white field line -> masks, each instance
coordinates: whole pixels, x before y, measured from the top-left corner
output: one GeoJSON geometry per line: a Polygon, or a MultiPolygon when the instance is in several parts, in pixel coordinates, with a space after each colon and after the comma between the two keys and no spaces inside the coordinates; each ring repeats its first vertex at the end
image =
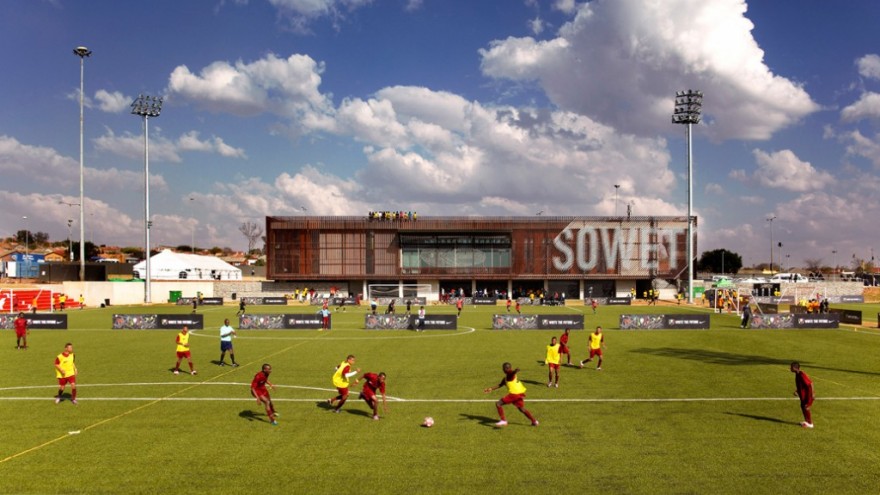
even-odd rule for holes
{"type": "MultiPolygon", "coordinates": [[[[708,403],[717,402],[750,402],[773,401],[798,401],[795,397],[734,397],[730,398],[642,398],[598,399],[579,398],[565,399],[541,399],[529,398],[528,403],[651,403],[704,402],[708,403]]],[[[209,397],[196,397],[192,398],[178,397],[78,397],[78,401],[85,402],[116,401],[120,402],[131,401],[135,402],[144,401],[167,402],[252,402],[253,398],[209,397]]],[[[388,397],[389,400],[398,403],[495,403],[496,399],[409,399],[388,397]]],[[[872,397],[818,397],[817,401],[879,401],[880,397],[872,397]]],[[[326,398],[284,398],[272,397],[273,402],[282,402],[323,403],[326,398]]],[[[55,397],[0,397],[0,401],[52,401],[55,397]]]]}
{"type": "MultiPolygon", "coordinates": [[[[408,335],[386,336],[376,336],[377,333],[385,332],[387,330],[369,330],[359,329],[343,330],[339,329],[322,332],[315,330],[295,330],[291,329],[274,331],[304,332],[311,333],[311,336],[292,337],[276,336],[260,336],[238,335],[235,339],[258,340],[279,340],[310,341],[319,339],[323,341],[384,340],[414,339],[433,338],[443,338],[461,336],[476,332],[476,329],[472,327],[462,327],[453,333],[445,333],[439,334],[432,330],[428,330],[421,332],[412,332],[408,335]],[[370,336],[333,337],[333,332],[352,331],[371,332],[370,336]]],[[[205,330],[194,330],[189,333],[195,336],[215,339],[219,339],[219,335],[204,335],[205,330]]],[[[266,329],[254,329],[258,331],[266,329]]]]}

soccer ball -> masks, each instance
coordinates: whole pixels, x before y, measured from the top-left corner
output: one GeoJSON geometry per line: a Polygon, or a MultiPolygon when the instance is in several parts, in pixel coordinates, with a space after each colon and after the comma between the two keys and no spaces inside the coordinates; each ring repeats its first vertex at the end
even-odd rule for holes
{"type": "Polygon", "coordinates": [[[429,428],[433,426],[434,425],[434,421],[432,417],[426,417],[422,425],[429,428]]]}

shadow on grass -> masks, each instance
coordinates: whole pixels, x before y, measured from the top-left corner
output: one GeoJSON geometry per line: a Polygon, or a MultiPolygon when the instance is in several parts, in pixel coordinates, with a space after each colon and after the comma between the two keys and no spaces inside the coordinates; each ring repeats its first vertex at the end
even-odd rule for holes
{"type": "MultiPolygon", "coordinates": [[[[781,359],[764,356],[715,351],[704,349],[666,348],[644,348],[631,350],[632,352],[657,356],[691,360],[714,364],[735,366],[740,365],[779,365],[788,367],[794,359],[781,359]]],[[[807,368],[875,376],[880,376],[878,372],[863,371],[813,365],[808,361],[800,361],[802,367],[807,368]]]]}
{"type": "Polygon", "coordinates": [[[269,423],[270,421],[266,418],[264,414],[255,413],[254,411],[250,410],[244,410],[239,413],[239,417],[240,417],[249,421],[257,421],[269,423]]]}
{"type": "Polygon", "coordinates": [[[497,418],[493,418],[479,415],[461,413],[460,415],[465,419],[470,421],[474,421],[478,422],[481,426],[495,427],[495,423],[499,420],[497,418]]]}
{"type": "Polygon", "coordinates": [[[786,421],[781,419],[765,416],[756,415],[740,413],[736,413],[726,412],[725,415],[738,416],[755,420],[782,424],[789,425],[794,425],[798,426],[801,424],[798,422],[786,421]]]}
{"type": "Polygon", "coordinates": [[[671,357],[705,362],[712,364],[735,365],[753,365],[757,364],[778,365],[789,365],[792,361],[788,359],[780,359],[757,355],[741,354],[701,349],[696,349],[674,348],[666,347],[664,348],[648,348],[634,349],[633,352],[664,357],[671,357]]]}
{"type": "Polygon", "coordinates": [[[539,386],[544,386],[547,384],[546,383],[538,381],[532,380],[520,380],[522,383],[534,385],[539,386]]]}

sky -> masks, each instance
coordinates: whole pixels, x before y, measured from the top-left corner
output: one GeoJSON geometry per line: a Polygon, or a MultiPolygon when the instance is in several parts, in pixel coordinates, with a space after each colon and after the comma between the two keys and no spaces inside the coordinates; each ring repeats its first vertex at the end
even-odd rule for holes
{"type": "Polygon", "coordinates": [[[266,215],[365,215],[372,210],[418,211],[419,215],[589,216],[687,215],[688,187],[686,126],[670,123],[677,90],[703,90],[703,122],[693,127],[693,203],[698,222],[697,254],[720,247],[742,255],[744,266],[773,262],[796,268],[812,260],[828,266],[850,266],[853,259],[871,260],[878,235],[872,221],[880,217],[880,29],[880,1],[598,0],[221,0],[122,2],[116,0],[12,0],[2,3],[0,39],[8,48],[0,83],[0,235],[9,236],[22,228],[58,239],[79,238],[80,59],[72,50],[81,45],[93,51],[84,61],[84,239],[101,245],[144,246],[144,119],[131,113],[131,103],[140,94],[165,97],[161,116],[149,119],[151,245],[247,248],[238,226],[249,221],[264,224],[266,215]]]}

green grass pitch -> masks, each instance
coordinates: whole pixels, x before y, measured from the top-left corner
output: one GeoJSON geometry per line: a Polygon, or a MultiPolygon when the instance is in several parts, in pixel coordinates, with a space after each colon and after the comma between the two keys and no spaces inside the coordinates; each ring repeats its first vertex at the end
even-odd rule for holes
{"type": "MultiPolygon", "coordinates": [[[[713,315],[710,331],[617,331],[619,313],[705,311],[682,307],[601,307],[595,317],[589,308],[524,308],[524,313],[586,312],[586,329],[572,332],[573,359],[584,359],[588,331],[600,324],[606,329],[607,350],[603,369],[562,367],[560,388],[546,388],[547,368],[542,365],[546,345],[559,331],[490,331],[491,314],[504,307],[465,307],[457,331],[365,331],[362,307],[334,314],[333,331],[240,331],[235,346],[239,369],[214,365],[219,356],[218,329],[224,318],[235,320],[236,307],[204,308],[207,329],[197,331],[190,341],[198,375],[173,375],[175,331],[110,330],[111,313],[183,312],[189,309],[157,305],[148,311],[134,306],[70,312],[70,331],[32,330],[29,351],[15,351],[13,331],[0,331],[0,493],[376,493],[380,494],[535,493],[767,493],[865,494],[880,491],[880,331],[871,328],[828,330],[739,330],[737,316],[713,315]],[[329,382],[335,366],[351,353],[362,370],[388,373],[389,410],[374,422],[356,387],[341,414],[331,414],[320,402],[335,394],[329,382]],[[505,391],[484,394],[482,389],[499,383],[503,361],[514,363],[528,388],[526,405],[541,423],[535,428],[513,407],[506,408],[509,426],[497,429],[494,403],[505,391]],[[79,405],[52,401],[57,388],[52,362],[67,340],[74,343],[79,371],[79,405]],[[248,392],[250,380],[264,361],[272,364],[280,426],[272,427],[248,392]],[[798,359],[815,385],[814,430],[804,430],[788,363],[798,359]],[[436,419],[434,428],[419,427],[426,415],[436,419]]],[[[313,312],[310,308],[249,307],[249,312],[313,312]]],[[[867,319],[876,320],[878,305],[859,305],[867,319]]],[[[429,312],[454,312],[452,307],[429,306],[429,312]]]]}

